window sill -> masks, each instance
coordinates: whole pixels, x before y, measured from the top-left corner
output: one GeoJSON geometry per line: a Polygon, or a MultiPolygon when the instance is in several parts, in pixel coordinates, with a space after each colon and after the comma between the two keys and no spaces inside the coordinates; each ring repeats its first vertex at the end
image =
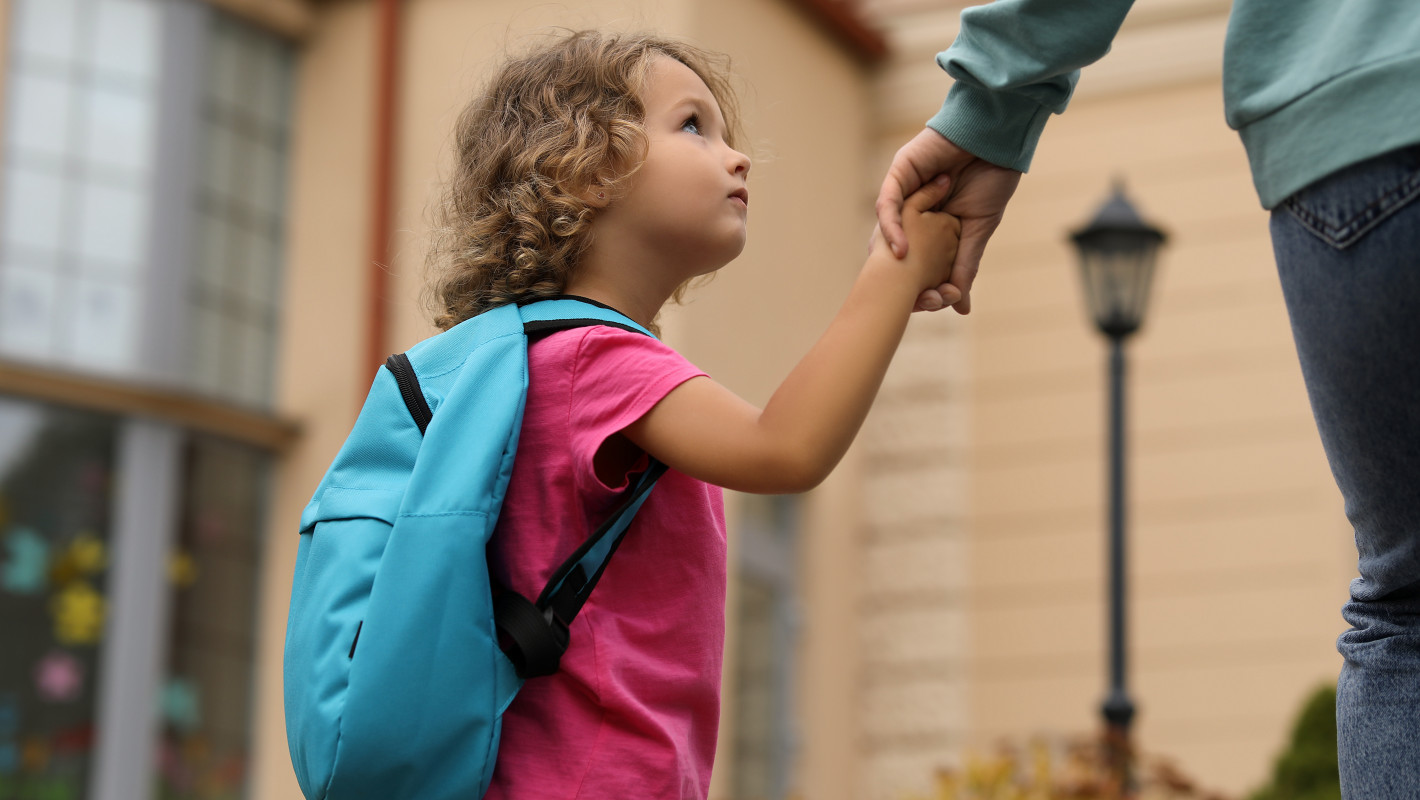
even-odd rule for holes
{"type": "Polygon", "coordinates": [[[127,382],[33,366],[0,359],[0,393],[92,411],[122,416],[142,416],[205,432],[254,446],[279,455],[288,450],[300,435],[300,427],[295,422],[179,390],[149,387],[127,382]]]}

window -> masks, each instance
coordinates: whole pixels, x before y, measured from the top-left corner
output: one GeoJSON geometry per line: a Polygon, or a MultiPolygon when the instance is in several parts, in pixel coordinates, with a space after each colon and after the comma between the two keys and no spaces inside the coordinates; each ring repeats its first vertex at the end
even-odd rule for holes
{"type": "Polygon", "coordinates": [[[185,357],[186,371],[198,389],[260,406],[270,403],[279,296],[280,254],[283,243],[284,190],[292,59],[291,49],[270,35],[228,17],[218,16],[212,26],[202,98],[202,171],[196,187],[198,248],[194,257],[195,271],[189,295],[194,336],[185,357]]]}
{"type": "Polygon", "coordinates": [[[191,436],[183,449],[181,511],[167,565],[170,622],[165,644],[166,657],[159,697],[161,726],[156,783],[163,799],[242,797],[247,775],[255,650],[263,515],[268,489],[268,456],[249,447],[206,436],[191,436]]]}
{"type": "Polygon", "coordinates": [[[171,800],[245,796],[257,597],[270,456],[249,447],[147,421],[126,420],[0,398],[0,624],[5,632],[5,654],[0,659],[0,797],[108,798],[158,796],[171,800]],[[156,741],[133,733],[157,730],[156,741]]]}
{"type": "Polygon", "coordinates": [[[283,217],[294,50],[288,42],[204,4],[180,0],[18,0],[13,4],[0,239],[0,356],[171,385],[257,408],[270,407],[284,232],[283,217]]]}
{"type": "MultiPolygon", "coordinates": [[[[245,407],[261,420],[272,399],[294,51],[291,44],[207,4],[188,0],[12,0],[10,14],[0,206],[0,358],[31,369],[143,384],[142,391],[170,400],[175,388],[245,407]]],[[[0,395],[0,750],[0,799],[237,798],[246,796],[256,609],[271,456],[264,450],[119,411],[102,415],[0,395]]]]}
{"type": "Polygon", "coordinates": [[[3,218],[3,311],[0,315],[0,351],[26,358],[114,372],[132,368],[138,357],[141,285],[147,273],[157,110],[157,39],[161,19],[157,0],[23,0],[14,4],[9,75],[3,218]]]}
{"type": "Polygon", "coordinates": [[[103,666],[101,642],[107,608],[117,427],[113,419],[0,400],[0,574],[0,630],[4,630],[4,657],[0,659],[0,797],[80,796],[88,782],[96,706],[96,677],[103,666]]]}
{"type": "Polygon", "coordinates": [[[798,498],[791,496],[743,496],[741,504],[734,616],[737,645],[734,669],[733,796],[745,800],[783,800],[789,796],[795,751],[792,696],[797,622],[796,584],[798,498]]]}

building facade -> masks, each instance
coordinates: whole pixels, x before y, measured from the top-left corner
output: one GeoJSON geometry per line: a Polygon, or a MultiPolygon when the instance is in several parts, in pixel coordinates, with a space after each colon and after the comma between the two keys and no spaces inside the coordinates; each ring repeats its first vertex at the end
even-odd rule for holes
{"type": "MultiPolygon", "coordinates": [[[[1144,328],[1130,343],[1129,500],[1131,689],[1139,710],[1135,728],[1144,750],[1173,760],[1203,784],[1239,794],[1262,783],[1305,696],[1340,672],[1334,640],[1346,627],[1339,613],[1357,562],[1352,537],[1311,418],[1275,272],[1264,213],[1253,191],[1243,148],[1222,117],[1222,49],[1230,3],[1210,0],[1139,0],[1106,57],[1084,71],[1069,110],[1048,123],[1037,154],[988,250],[968,318],[952,322],[953,334],[964,339],[967,504],[964,512],[961,604],[965,646],[954,656],[912,662],[930,674],[964,674],[963,731],[968,747],[982,751],[1004,736],[1019,741],[1030,731],[1089,730],[1106,689],[1106,348],[1087,317],[1067,233],[1084,225],[1120,179],[1144,215],[1169,231],[1144,328]]],[[[880,75],[884,152],[919,128],[921,111],[941,102],[941,77],[921,68],[955,33],[957,11],[935,3],[885,0],[871,5],[895,45],[893,62],[880,75]]],[[[919,775],[933,753],[917,756],[919,775]]]]}
{"type": "MultiPolygon", "coordinates": [[[[950,84],[931,58],[954,38],[960,3],[947,0],[618,0],[549,4],[506,0],[0,0],[4,56],[0,234],[0,794],[40,798],[297,798],[281,717],[281,656],[299,513],[349,428],[379,363],[434,332],[420,303],[426,208],[436,199],[454,118],[492,64],[554,26],[657,30],[730,55],[741,90],[756,201],[746,253],[662,319],[666,340],[743,397],[761,405],[830,320],[862,261],[878,183],[893,150],[919,130],[950,84]]],[[[1241,145],[1223,123],[1219,84],[1226,0],[1140,0],[1109,57],[1087,70],[1069,113],[1050,122],[1034,165],[988,251],[968,318],[945,312],[916,317],[860,440],[823,487],[800,497],[727,496],[732,562],[723,716],[713,798],[903,798],[999,740],[1091,731],[1104,690],[1104,349],[1089,330],[1065,234],[1090,216],[1116,175],[1171,235],[1145,331],[1132,346],[1133,681],[1143,748],[1172,758],[1207,785],[1239,792],[1261,781],[1304,694],[1340,668],[1332,646],[1355,553],[1309,414],[1241,145]]]]}

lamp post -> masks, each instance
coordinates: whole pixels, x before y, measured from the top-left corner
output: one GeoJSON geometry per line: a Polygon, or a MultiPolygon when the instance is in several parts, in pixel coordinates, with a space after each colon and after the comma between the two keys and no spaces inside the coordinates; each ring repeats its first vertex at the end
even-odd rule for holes
{"type": "Polygon", "coordinates": [[[1144,222],[1124,195],[1122,183],[1117,181],[1112,195],[1088,225],[1070,235],[1078,251],[1085,294],[1094,323],[1109,342],[1109,489],[1110,687],[1101,709],[1107,727],[1111,761],[1121,793],[1132,794],[1129,735],[1135,707],[1126,687],[1126,625],[1124,415],[1125,341],[1141,327],[1148,300],[1157,252],[1166,238],[1164,232],[1144,222]]]}

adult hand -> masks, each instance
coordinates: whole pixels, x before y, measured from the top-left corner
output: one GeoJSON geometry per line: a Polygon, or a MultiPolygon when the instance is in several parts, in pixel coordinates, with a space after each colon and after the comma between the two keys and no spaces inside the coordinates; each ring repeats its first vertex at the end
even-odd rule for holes
{"type": "MultiPolygon", "coordinates": [[[[946,174],[951,180],[950,193],[940,209],[962,220],[961,240],[952,267],[948,284],[961,294],[952,305],[962,315],[970,312],[970,289],[976,275],[986,243],[1001,221],[1005,208],[1020,179],[1021,173],[983,160],[960,148],[931,128],[925,129],[898,150],[884,180],[876,205],[879,224],[894,254],[901,259],[908,253],[908,242],[902,227],[902,209],[905,198],[935,177],[946,174]]],[[[917,302],[918,310],[939,310],[945,306],[944,292],[940,289],[923,291],[917,302]]]]}
{"type": "Polygon", "coordinates": [[[902,222],[906,237],[913,245],[911,252],[899,260],[894,256],[882,235],[880,226],[876,228],[870,256],[876,255],[907,268],[918,277],[919,285],[934,290],[940,285],[946,290],[946,296],[953,301],[961,299],[953,286],[943,283],[949,279],[953,260],[958,246],[961,227],[958,219],[940,210],[941,203],[946,199],[950,183],[948,176],[941,175],[927,183],[905,199],[902,222]]]}

